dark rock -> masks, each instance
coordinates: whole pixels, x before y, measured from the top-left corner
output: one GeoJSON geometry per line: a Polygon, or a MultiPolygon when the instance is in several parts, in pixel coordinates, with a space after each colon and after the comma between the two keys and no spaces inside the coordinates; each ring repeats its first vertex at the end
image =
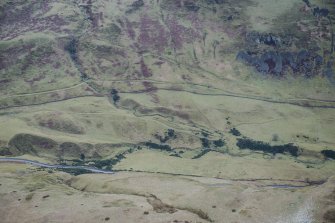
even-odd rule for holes
{"type": "Polygon", "coordinates": [[[216,4],[221,4],[225,3],[225,0],[215,0],[216,4]]]}
{"type": "Polygon", "coordinates": [[[239,52],[236,59],[244,62],[255,67],[259,72],[264,73],[269,73],[270,69],[270,65],[269,67],[270,61],[266,62],[265,59],[268,59],[269,55],[262,55],[260,59],[258,56],[253,56],[249,53],[241,51],[242,52],[239,52]]]}
{"type": "Polygon", "coordinates": [[[206,0],[206,3],[209,4],[221,4],[225,3],[225,0],[206,0]]]}
{"type": "Polygon", "coordinates": [[[216,4],[216,1],[214,0],[206,0],[206,3],[209,4],[216,4]]]}
{"type": "Polygon", "coordinates": [[[236,60],[249,63],[250,64],[252,63],[253,59],[251,55],[244,51],[240,51],[237,56],[236,59],[236,60]]]}
{"type": "Polygon", "coordinates": [[[297,55],[297,62],[298,64],[302,64],[309,59],[310,55],[308,51],[306,50],[301,50],[297,55]]]}
{"type": "Polygon", "coordinates": [[[309,7],[311,7],[311,2],[310,4],[309,0],[304,0],[302,1],[306,3],[305,4],[309,7]]]}
{"type": "Polygon", "coordinates": [[[247,63],[254,66],[259,72],[264,73],[271,73],[279,75],[282,72],[283,66],[282,58],[280,54],[276,52],[272,51],[264,53],[261,57],[256,56],[252,56],[249,54],[245,52],[240,52],[237,56],[237,60],[246,62],[247,63]]]}
{"type": "Polygon", "coordinates": [[[281,52],[282,62],[284,67],[286,66],[291,67],[295,72],[297,69],[297,65],[295,60],[296,56],[294,53],[288,52],[283,52],[282,54],[281,52]]]}
{"type": "Polygon", "coordinates": [[[327,77],[332,84],[335,84],[335,74],[334,70],[333,70],[329,68],[325,71],[327,72],[325,73],[327,77]]]}
{"type": "Polygon", "coordinates": [[[189,11],[197,12],[197,11],[201,8],[194,3],[195,2],[188,1],[186,3],[185,1],[184,7],[189,11]]]}
{"type": "Polygon", "coordinates": [[[331,83],[335,84],[335,73],[332,67],[332,64],[335,62],[331,61],[328,61],[328,62],[326,66],[323,71],[323,75],[328,78],[331,83]]]}
{"type": "Polygon", "coordinates": [[[131,13],[139,9],[144,6],[144,1],[142,0],[138,0],[134,2],[129,6],[129,9],[125,12],[127,13],[131,13]]]}
{"type": "Polygon", "coordinates": [[[281,45],[281,37],[275,35],[270,33],[266,33],[264,34],[256,32],[251,32],[247,34],[247,38],[246,36],[248,42],[251,42],[259,44],[264,44],[272,46],[277,46],[281,45]]]}
{"type": "Polygon", "coordinates": [[[306,77],[307,76],[311,76],[314,66],[314,64],[313,55],[309,52],[306,50],[300,50],[302,51],[298,52],[296,62],[297,62],[298,70],[300,73],[304,73],[306,77]]]}
{"type": "Polygon", "coordinates": [[[319,55],[316,55],[314,59],[316,67],[317,66],[321,66],[323,63],[323,57],[319,55]]]}
{"type": "MultiPolygon", "coordinates": [[[[313,52],[305,50],[302,50],[297,53],[290,52],[267,51],[259,55],[256,55],[249,52],[241,51],[237,55],[236,59],[243,62],[255,67],[257,71],[262,73],[279,75],[284,74],[284,71],[291,68],[294,73],[299,73],[303,74],[308,77],[313,75],[319,71],[323,63],[323,57],[313,52]]],[[[330,74],[330,69],[326,68],[324,72],[330,74]]]]}
{"type": "Polygon", "coordinates": [[[131,6],[137,8],[144,6],[144,4],[143,0],[136,0],[138,1],[133,2],[131,6]]]}
{"type": "Polygon", "coordinates": [[[269,73],[270,68],[268,64],[260,59],[258,58],[254,58],[254,64],[259,72],[264,73],[269,73]]]}
{"type": "Polygon", "coordinates": [[[317,7],[313,9],[313,15],[317,17],[327,17],[329,14],[329,10],[325,8],[321,8],[321,9],[318,7],[317,7]]]}
{"type": "Polygon", "coordinates": [[[267,64],[268,65],[268,69],[267,73],[273,73],[279,75],[282,71],[282,59],[281,55],[276,52],[273,51],[267,52],[261,56],[261,61],[267,64]]]}

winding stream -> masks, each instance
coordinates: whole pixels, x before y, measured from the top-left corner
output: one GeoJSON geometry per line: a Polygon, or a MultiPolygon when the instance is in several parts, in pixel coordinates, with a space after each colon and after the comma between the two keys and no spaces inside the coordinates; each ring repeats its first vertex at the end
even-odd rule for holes
{"type": "Polygon", "coordinates": [[[98,169],[94,167],[82,166],[75,166],[63,165],[57,164],[57,165],[42,163],[41,162],[24,159],[16,158],[0,158],[0,162],[14,162],[28,164],[35,166],[47,168],[64,169],[77,169],[90,171],[94,173],[108,174],[112,174],[115,172],[111,171],[98,169]]]}

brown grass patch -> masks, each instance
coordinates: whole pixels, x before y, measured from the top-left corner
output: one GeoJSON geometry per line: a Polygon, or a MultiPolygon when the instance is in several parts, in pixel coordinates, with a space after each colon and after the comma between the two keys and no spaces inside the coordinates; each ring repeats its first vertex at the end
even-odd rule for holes
{"type": "Polygon", "coordinates": [[[153,208],[155,212],[160,213],[171,213],[171,214],[176,212],[177,210],[177,209],[170,205],[164,203],[158,198],[155,195],[151,194],[148,198],[147,196],[147,200],[150,205],[152,205],[153,208]]]}

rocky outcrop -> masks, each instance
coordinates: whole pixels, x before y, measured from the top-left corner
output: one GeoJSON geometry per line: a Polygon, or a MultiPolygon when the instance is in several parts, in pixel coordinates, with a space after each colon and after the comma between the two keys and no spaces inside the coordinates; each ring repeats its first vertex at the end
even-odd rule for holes
{"type": "Polygon", "coordinates": [[[184,7],[189,11],[191,11],[195,12],[199,11],[200,7],[195,4],[195,3],[191,1],[187,1],[184,3],[184,7]]]}
{"type": "Polygon", "coordinates": [[[135,1],[129,6],[127,11],[125,12],[127,13],[131,13],[136,11],[142,7],[144,6],[144,1],[142,0],[137,0],[135,1]]]}
{"type": "Polygon", "coordinates": [[[321,8],[317,7],[313,9],[313,15],[317,17],[327,17],[329,14],[329,10],[325,8],[321,8]]]}
{"type": "Polygon", "coordinates": [[[226,3],[226,0],[206,0],[206,3],[209,4],[221,4],[226,3]]]}
{"type": "Polygon", "coordinates": [[[323,57],[314,52],[306,50],[301,50],[297,52],[289,52],[269,51],[259,54],[246,51],[240,51],[237,56],[236,59],[254,67],[260,72],[266,74],[283,75],[290,70],[294,73],[300,73],[306,76],[312,76],[317,74],[320,70],[322,66],[323,62],[323,57]]]}
{"type": "Polygon", "coordinates": [[[301,50],[297,52],[292,52],[288,50],[292,43],[291,37],[287,36],[282,36],[270,33],[261,33],[253,31],[247,34],[245,40],[245,48],[250,50],[243,50],[238,53],[236,59],[256,68],[257,71],[265,74],[284,75],[286,71],[291,71],[294,73],[303,73],[308,76],[315,74],[323,63],[323,58],[315,53],[307,50],[301,50]]]}
{"type": "Polygon", "coordinates": [[[326,66],[325,67],[323,71],[323,75],[328,78],[331,83],[334,84],[335,84],[335,73],[332,67],[332,65],[333,65],[335,61],[331,59],[331,60],[328,61],[326,66]]]}
{"type": "Polygon", "coordinates": [[[287,46],[291,44],[291,38],[288,36],[281,37],[281,36],[270,33],[261,33],[253,31],[251,32],[249,32],[246,36],[246,42],[249,44],[264,44],[270,46],[275,46],[279,47],[280,46],[287,46]]]}

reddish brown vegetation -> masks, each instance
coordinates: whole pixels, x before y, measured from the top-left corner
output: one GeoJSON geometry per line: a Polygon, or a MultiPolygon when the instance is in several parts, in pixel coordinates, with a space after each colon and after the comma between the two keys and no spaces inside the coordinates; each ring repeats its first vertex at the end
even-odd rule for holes
{"type": "Polygon", "coordinates": [[[153,85],[153,83],[145,81],[143,82],[142,83],[145,88],[145,92],[155,92],[159,89],[153,85]]]}
{"type": "Polygon", "coordinates": [[[151,71],[145,63],[143,58],[142,56],[140,63],[141,68],[141,72],[144,77],[151,77],[152,75],[151,71]]]}
{"type": "Polygon", "coordinates": [[[145,15],[141,17],[140,22],[140,34],[138,38],[138,42],[140,43],[140,47],[142,50],[145,49],[153,49],[159,52],[163,52],[168,45],[168,36],[165,29],[164,30],[164,26],[160,24],[160,22],[151,18],[147,15],[145,15]]]}
{"type": "Polygon", "coordinates": [[[126,29],[129,39],[130,37],[133,41],[135,39],[136,35],[135,31],[134,30],[133,25],[127,18],[125,19],[126,25],[126,29]]]}
{"type": "Polygon", "coordinates": [[[39,32],[48,30],[56,32],[62,32],[62,27],[68,24],[65,20],[58,15],[54,15],[46,17],[41,16],[45,14],[51,9],[47,1],[35,1],[29,4],[25,1],[19,2],[15,1],[11,4],[6,4],[2,10],[2,14],[0,18],[2,31],[0,34],[0,39],[12,39],[28,31],[39,32]],[[38,13],[36,16],[36,10],[38,13]]]}

